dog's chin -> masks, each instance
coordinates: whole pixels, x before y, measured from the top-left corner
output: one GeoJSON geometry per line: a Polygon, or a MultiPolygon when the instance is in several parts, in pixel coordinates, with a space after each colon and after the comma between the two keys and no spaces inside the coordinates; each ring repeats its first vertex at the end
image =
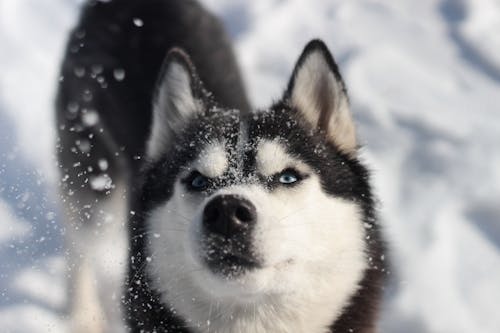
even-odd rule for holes
{"type": "Polygon", "coordinates": [[[266,295],[269,291],[269,280],[272,278],[265,268],[256,268],[258,269],[246,270],[240,272],[236,275],[229,276],[214,272],[208,269],[205,272],[205,278],[201,283],[200,287],[214,298],[232,299],[243,302],[250,302],[266,295]]]}
{"type": "Polygon", "coordinates": [[[244,303],[255,302],[262,298],[288,293],[283,277],[287,275],[284,271],[293,265],[293,260],[288,260],[275,264],[267,264],[263,262],[248,258],[244,258],[232,255],[222,258],[223,260],[215,265],[213,263],[209,265],[205,263],[203,268],[197,278],[200,289],[214,298],[231,299],[236,302],[244,303]]]}
{"type": "Polygon", "coordinates": [[[262,268],[262,263],[255,258],[237,253],[226,253],[215,256],[205,256],[204,263],[213,274],[225,280],[237,280],[239,277],[244,276],[262,268]]]}

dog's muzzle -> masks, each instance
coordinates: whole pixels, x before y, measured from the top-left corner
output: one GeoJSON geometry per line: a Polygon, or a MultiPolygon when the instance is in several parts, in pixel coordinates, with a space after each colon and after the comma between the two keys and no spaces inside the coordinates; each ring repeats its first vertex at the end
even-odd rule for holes
{"type": "Polygon", "coordinates": [[[252,236],[255,224],[257,223],[257,211],[255,206],[248,200],[241,196],[231,195],[218,195],[210,200],[205,206],[202,217],[203,230],[202,245],[202,256],[208,266],[213,272],[229,276],[233,276],[250,269],[260,267],[259,261],[252,247],[252,236]]]}

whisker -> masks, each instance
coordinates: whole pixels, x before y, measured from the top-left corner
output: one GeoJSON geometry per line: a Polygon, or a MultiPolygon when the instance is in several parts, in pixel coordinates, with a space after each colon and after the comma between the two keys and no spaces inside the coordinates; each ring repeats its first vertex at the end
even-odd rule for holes
{"type": "Polygon", "coordinates": [[[192,220],[186,217],[176,210],[174,209],[169,209],[169,211],[173,212],[173,213],[182,218],[186,221],[188,221],[190,224],[192,221],[192,220]]]}

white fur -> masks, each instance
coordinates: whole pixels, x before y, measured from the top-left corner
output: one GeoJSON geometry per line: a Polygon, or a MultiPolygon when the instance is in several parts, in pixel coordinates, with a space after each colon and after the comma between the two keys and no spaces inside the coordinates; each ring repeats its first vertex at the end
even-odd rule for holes
{"type": "Polygon", "coordinates": [[[82,225],[80,220],[73,224],[74,217],[71,211],[67,211],[69,224],[67,229],[68,261],[68,274],[71,278],[69,294],[70,318],[71,332],[85,332],[102,333],[107,332],[118,333],[125,332],[121,311],[121,299],[123,284],[127,263],[127,245],[128,241],[126,223],[127,217],[126,192],[124,184],[116,184],[108,197],[94,204],[94,214],[88,217],[90,226],[82,225]]]}
{"type": "Polygon", "coordinates": [[[354,122],[353,123],[346,94],[342,91],[342,85],[336,79],[334,74],[330,69],[323,54],[319,51],[314,51],[309,54],[296,74],[294,84],[293,90],[291,94],[292,103],[314,127],[317,126],[321,112],[332,112],[328,125],[327,133],[331,139],[347,152],[355,152],[357,144],[354,122]],[[330,105],[334,110],[320,110],[323,105],[330,105]],[[325,103],[321,101],[322,97],[330,100],[325,103]]]}
{"type": "Polygon", "coordinates": [[[71,289],[73,288],[71,300],[73,301],[70,322],[70,331],[75,333],[96,332],[105,332],[105,322],[104,313],[98,295],[95,276],[90,263],[86,260],[82,260],[80,265],[78,265],[78,271],[72,279],[71,289]]]}
{"type": "MultiPolygon", "coordinates": [[[[183,184],[177,181],[171,200],[151,212],[148,223],[151,240],[148,246],[150,261],[148,269],[165,303],[174,307],[193,329],[198,332],[236,333],[295,332],[322,333],[339,315],[349,299],[356,291],[366,266],[364,234],[359,208],[356,204],[324,194],[317,175],[312,175],[293,188],[280,188],[270,192],[258,185],[242,185],[225,188],[208,197],[186,191],[183,184]],[[221,194],[235,194],[243,196],[252,202],[257,208],[258,220],[253,240],[258,254],[263,258],[263,267],[233,279],[224,278],[213,274],[201,263],[198,243],[201,227],[201,215],[206,203],[214,196],[221,194]]],[[[292,156],[281,156],[283,161],[293,160],[292,156]]]]}
{"type": "Polygon", "coordinates": [[[207,177],[214,178],[222,175],[229,165],[226,152],[223,145],[219,143],[212,143],[207,146],[200,154],[198,158],[193,165],[193,169],[196,170],[202,174],[207,177]]]}
{"type": "Polygon", "coordinates": [[[161,83],[157,91],[157,97],[153,107],[153,112],[152,127],[147,146],[147,156],[153,160],[157,159],[170,140],[172,132],[178,131],[184,127],[185,122],[189,119],[192,114],[200,111],[200,103],[194,97],[191,88],[191,78],[189,73],[185,67],[177,62],[173,61],[168,66],[161,83]]]}

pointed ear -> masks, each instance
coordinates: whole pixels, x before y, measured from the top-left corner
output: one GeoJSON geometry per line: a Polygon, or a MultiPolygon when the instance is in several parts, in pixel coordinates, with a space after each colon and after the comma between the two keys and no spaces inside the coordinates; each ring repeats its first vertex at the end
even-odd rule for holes
{"type": "Polygon", "coordinates": [[[147,144],[147,157],[151,160],[157,159],[164,151],[168,145],[172,142],[174,137],[181,131],[192,117],[203,110],[203,106],[201,96],[202,86],[188,55],[180,49],[174,48],[168,52],[162,66],[153,97],[153,109],[152,122],[150,134],[147,144]]]}
{"type": "Polygon", "coordinates": [[[326,45],[321,40],[312,40],[305,47],[296,65],[284,97],[313,127],[323,132],[343,151],[349,154],[355,154],[357,146],[355,129],[349,107],[349,103],[344,83],[339,72],[336,64],[326,45]]]}

